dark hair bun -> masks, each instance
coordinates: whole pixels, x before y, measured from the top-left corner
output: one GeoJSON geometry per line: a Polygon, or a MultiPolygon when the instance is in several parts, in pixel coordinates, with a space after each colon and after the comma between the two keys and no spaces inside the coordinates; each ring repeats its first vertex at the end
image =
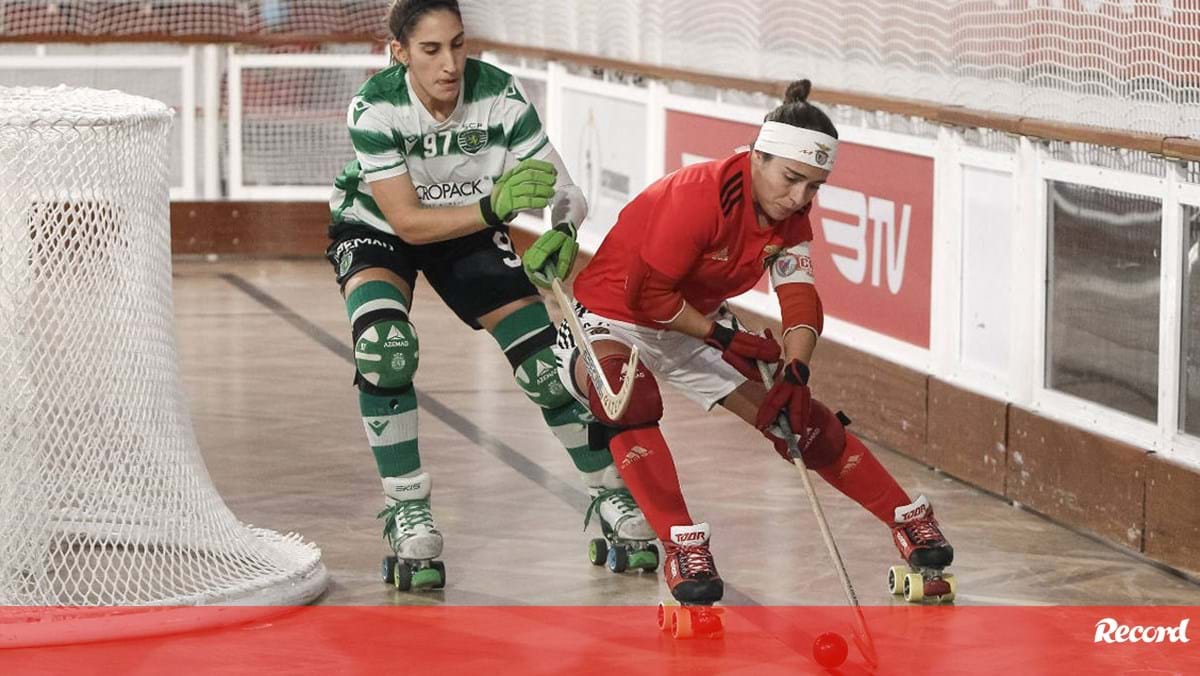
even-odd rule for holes
{"type": "Polygon", "coordinates": [[[811,81],[807,79],[801,79],[791,82],[787,87],[783,99],[783,104],[801,103],[806,102],[812,87],[811,81]]]}

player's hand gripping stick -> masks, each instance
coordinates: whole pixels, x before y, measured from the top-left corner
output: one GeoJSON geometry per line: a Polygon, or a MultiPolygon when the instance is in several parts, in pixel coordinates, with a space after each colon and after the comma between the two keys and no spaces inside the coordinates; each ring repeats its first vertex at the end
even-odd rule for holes
{"type": "MultiPolygon", "coordinates": [[[[801,475],[805,491],[826,547],[834,564],[847,599],[855,614],[856,623],[853,634],[854,641],[868,664],[873,668],[878,667],[878,656],[855,592],[815,491],[799,447],[797,436],[792,431],[787,415],[779,415],[777,423],[782,431],[795,465],[801,475]]],[[[768,362],[759,361],[757,365],[764,385],[770,389],[773,385],[773,378],[768,362]]]]}
{"type": "Polygon", "coordinates": [[[731,365],[749,380],[758,381],[762,379],[755,367],[755,361],[773,363],[779,360],[781,353],[780,348],[768,329],[763,336],[725,326],[714,321],[708,333],[703,339],[705,343],[721,351],[721,358],[731,365]]]}

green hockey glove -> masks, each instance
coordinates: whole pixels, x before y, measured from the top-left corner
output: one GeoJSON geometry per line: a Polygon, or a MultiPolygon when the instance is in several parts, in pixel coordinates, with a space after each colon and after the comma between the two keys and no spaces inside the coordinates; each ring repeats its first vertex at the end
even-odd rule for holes
{"type": "Polygon", "coordinates": [[[541,288],[549,288],[554,277],[565,281],[569,276],[578,252],[577,230],[571,223],[563,222],[541,235],[526,251],[523,257],[524,270],[532,283],[541,288]]]}
{"type": "Polygon", "coordinates": [[[481,214],[485,223],[494,227],[501,226],[510,220],[518,211],[529,210],[537,210],[545,208],[554,194],[557,171],[553,164],[540,160],[526,159],[504,173],[495,181],[491,194],[481,199],[479,203],[481,214]]]}

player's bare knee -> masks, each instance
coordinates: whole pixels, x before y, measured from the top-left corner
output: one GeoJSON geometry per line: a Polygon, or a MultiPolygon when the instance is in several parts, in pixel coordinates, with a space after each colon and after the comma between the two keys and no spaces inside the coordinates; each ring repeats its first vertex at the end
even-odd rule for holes
{"type": "MultiPolygon", "coordinates": [[[[639,362],[633,375],[634,382],[627,411],[617,420],[612,420],[605,413],[599,395],[594,384],[589,381],[588,390],[589,407],[596,418],[605,424],[615,427],[631,427],[657,424],[663,414],[663,403],[655,377],[643,363],[639,362]]],[[[600,358],[600,365],[606,380],[614,389],[620,391],[627,373],[628,354],[611,353],[600,358]]]]}
{"type": "Polygon", "coordinates": [[[846,445],[845,428],[839,417],[819,401],[813,400],[811,406],[808,431],[803,440],[804,446],[801,452],[809,469],[816,470],[833,464],[843,453],[846,445]]]}

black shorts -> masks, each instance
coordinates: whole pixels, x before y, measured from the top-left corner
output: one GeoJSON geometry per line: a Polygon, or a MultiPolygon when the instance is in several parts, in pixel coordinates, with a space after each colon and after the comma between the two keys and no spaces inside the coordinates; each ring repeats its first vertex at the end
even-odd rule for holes
{"type": "Polygon", "coordinates": [[[520,257],[513,249],[507,228],[491,228],[456,239],[424,245],[411,245],[390,234],[368,226],[349,224],[336,224],[330,227],[331,243],[326,251],[326,257],[334,267],[339,285],[361,270],[379,267],[393,272],[415,289],[417,271],[421,272],[434,290],[462,321],[474,329],[480,329],[479,317],[509,303],[538,293],[523,271],[520,257]]]}

